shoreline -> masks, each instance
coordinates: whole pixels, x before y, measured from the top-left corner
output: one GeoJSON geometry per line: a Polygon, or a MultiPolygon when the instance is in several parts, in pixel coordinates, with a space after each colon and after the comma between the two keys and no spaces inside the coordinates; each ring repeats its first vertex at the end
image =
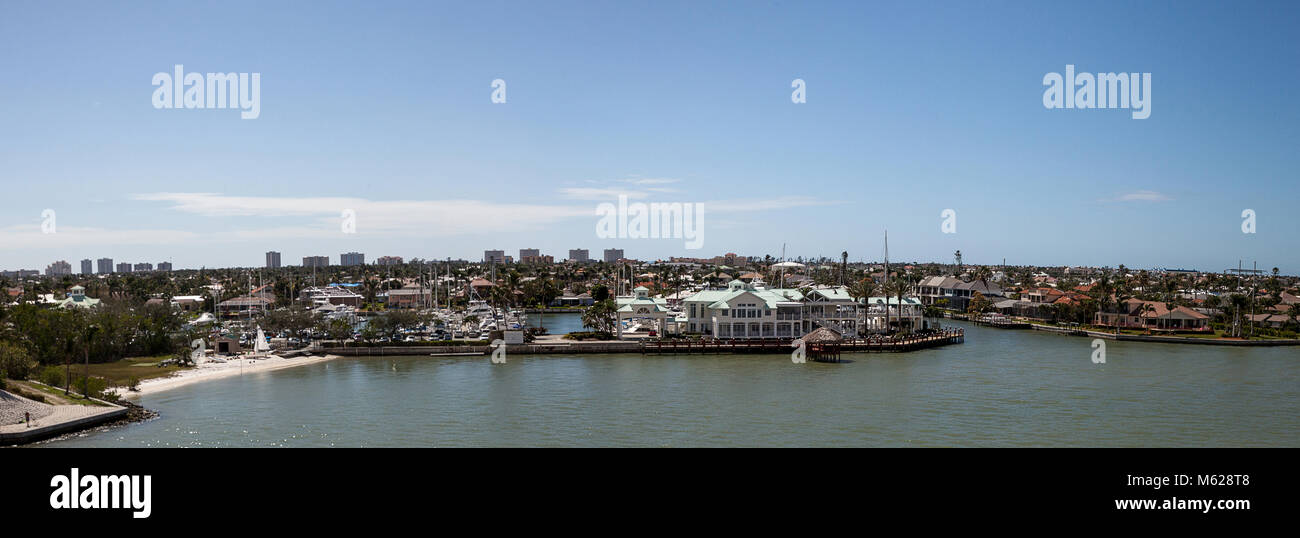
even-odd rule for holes
{"type": "Polygon", "coordinates": [[[339,355],[329,354],[318,356],[287,358],[272,356],[253,359],[249,358],[229,359],[225,363],[207,362],[189,369],[179,371],[173,376],[149,379],[140,382],[139,391],[130,391],[123,387],[116,387],[117,394],[126,399],[136,400],[142,397],[204,381],[220,379],[247,374],[259,373],[324,362],[343,357],[339,355]]]}
{"type": "Polygon", "coordinates": [[[1033,323],[1028,323],[1028,328],[1033,330],[1071,336],[1098,338],[1119,341],[1129,341],[1166,344],[1216,345],[1225,346],[1254,347],[1269,347],[1296,346],[1300,345],[1300,340],[1286,339],[1269,339],[1247,340],[1169,336],[1118,334],[1085,329],[1073,329],[1033,323]]]}

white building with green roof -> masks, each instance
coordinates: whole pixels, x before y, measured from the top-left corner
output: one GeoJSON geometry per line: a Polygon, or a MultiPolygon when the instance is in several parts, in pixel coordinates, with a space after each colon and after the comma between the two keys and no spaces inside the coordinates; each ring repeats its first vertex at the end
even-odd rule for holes
{"type": "Polygon", "coordinates": [[[644,325],[648,323],[657,328],[657,334],[661,335],[665,333],[667,326],[667,317],[670,310],[666,299],[650,297],[648,289],[642,286],[635,288],[633,296],[616,297],[616,305],[618,338],[622,338],[623,334],[624,320],[635,321],[640,325],[644,325]]]}
{"type": "Polygon", "coordinates": [[[684,299],[685,331],[721,339],[775,338],[780,339],[799,338],[821,327],[826,327],[846,337],[854,337],[872,332],[885,332],[887,307],[890,327],[896,330],[912,331],[924,327],[923,312],[924,306],[916,299],[904,297],[901,302],[895,297],[873,297],[856,301],[844,287],[813,288],[805,294],[796,289],[764,288],[760,282],[745,283],[734,279],[725,290],[705,290],[684,299]]]}
{"type": "Polygon", "coordinates": [[[802,327],[802,294],[796,289],[767,289],[759,287],[754,283],[746,283],[733,279],[725,290],[705,290],[683,299],[683,309],[687,319],[686,332],[699,333],[720,338],[795,338],[805,333],[802,327]]]}
{"type": "Polygon", "coordinates": [[[69,292],[66,298],[54,302],[53,305],[58,308],[92,308],[100,304],[101,300],[85,296],[85,288],[79,285],[69,288],[69,292]]]}

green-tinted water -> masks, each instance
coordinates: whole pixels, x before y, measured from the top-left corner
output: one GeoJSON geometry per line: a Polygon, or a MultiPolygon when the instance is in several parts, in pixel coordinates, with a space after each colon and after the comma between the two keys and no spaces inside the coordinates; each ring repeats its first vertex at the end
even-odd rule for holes
{"type": "Polygon", "coordinates": [[[1094,365],[1089,339],[1026,331],[1007,331],[967,326],[966,344],[906,354],[849,355],[848,364],[793,364],[785,355],[644,357],[638,355],[509,357],[506,365],[491,365],[488,358],[350,358],[296,368],[194,384],[146,397],[142,403],[163,415],[155,421],[89,433],[50,446],[751,446],[1096,446],[1300,446],[1300,348],[1247,348],[1107,342],[1107,363],[1094,365]]]}

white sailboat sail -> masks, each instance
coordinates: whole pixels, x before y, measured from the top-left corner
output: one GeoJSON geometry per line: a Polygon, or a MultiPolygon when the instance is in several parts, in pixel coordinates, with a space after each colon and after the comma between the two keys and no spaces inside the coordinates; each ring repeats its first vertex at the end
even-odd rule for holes
{"type": "Polygon", "coordinates": [[[258,353],[268,352],[271,350],[270,346],[265,337],[263,330],[259,326],[257,332],[255,347],[254,349],[258,353]]]}

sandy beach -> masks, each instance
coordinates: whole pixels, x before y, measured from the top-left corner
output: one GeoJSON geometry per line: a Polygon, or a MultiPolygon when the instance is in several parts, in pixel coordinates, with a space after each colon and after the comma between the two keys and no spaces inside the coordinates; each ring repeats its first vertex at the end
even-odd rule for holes
{"type": "Polygon", "coordinates": [[[173,376],[140,381],[139,391],[129,391],[119,388],[119,394],[126,398],[135,398],[203,381],[276,370],[317,363],[339,358],[337,355],[326,355],[289,358],[269,356],[254,359],[246,358],[229,358],[223,363],[208,361],[190,369],[180,371],[173,376]]]}

